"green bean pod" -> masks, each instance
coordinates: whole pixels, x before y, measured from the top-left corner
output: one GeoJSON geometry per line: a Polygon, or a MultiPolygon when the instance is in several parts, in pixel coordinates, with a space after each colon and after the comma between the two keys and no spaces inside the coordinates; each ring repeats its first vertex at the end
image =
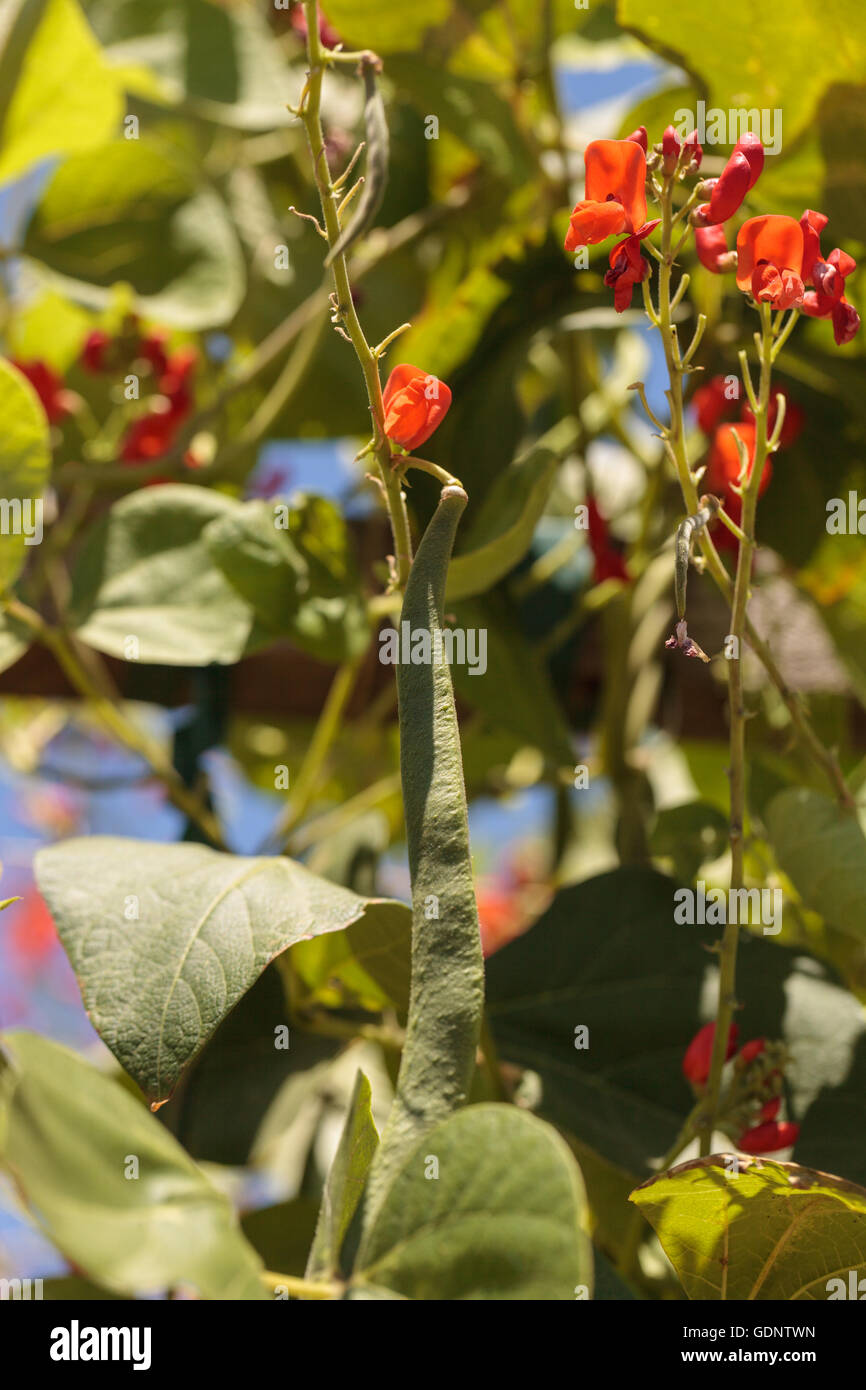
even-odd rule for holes
{"type": "Polygon", "coordinates": [[[389,133],[384,103],[376,81],[375,64],[369,61],[363,67],[366,97],[365,105],[366,168],[364,185],[359,195],[355,214],[350,224],[342,233],[325,260],[325,265],[329,266],[337,256],[345,253],[349,248],[372,224],[382,204],[388,180],[390,152],[389,133]]]}
{"type": "Polygon", "coordinates": [[[413,635],[423,628],[429,633],[432,659],[428,664],[397,664],[402,781],[412,890],[412,975],[407,1029],[393,1106],[372,1166],[365,1210],[365,1227],[369,1226],[387,1187],[423,1134],[450,1115],[467,1097],[474,1069],[484,1001],[484,970],[469,847],[467,813],[460,742],[449,667],[442,652],[441,640],[445,584],[456,528],[468,500],[462,488],[448,484],[419,547],[409,576],[401,616],[401,635],[407,622],[413,635]]]}

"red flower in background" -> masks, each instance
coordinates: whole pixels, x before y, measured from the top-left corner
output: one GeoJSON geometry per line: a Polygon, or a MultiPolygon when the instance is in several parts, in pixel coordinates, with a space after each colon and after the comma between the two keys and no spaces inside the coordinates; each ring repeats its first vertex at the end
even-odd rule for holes
{"type": "MultiPolygon", "coordinates": [[[[727,416],[733,416],[739,403],[739,388],[736,396],[729,395],[731,384],[728,378],[716,375],[695,391],[690,401],[696,410],[698,426],[704,434],[711,435],[722,420],[727,416]]],[[[740,384],[736,381],[737,389],[740,384]]]]}
{"type": "Polygon", "coordinates": [[[593,580],[597,585],[607,579],[616,579],[630,583],[630,576],[623,557],[619,551],[611,542],[607,523],[601,514],[594,496],[587,499],[588,519],[588,537],[594,563],[593,580]]]}
{"type": "MultiPolygon", "coordinates": [[[[327,48],[335,48],[341,41],[340,36],[322,13],[321,7],[317,6],[319,39],[327,48]]],[[[291,11],[290,20],[292,28],[301,36],[306,37],[308,31],[307,26],[306,14],[301,5],[297,4],[291,11]]]]}
{"type": "MultiPolygon", "coordinates": [[[[168,399],[168,409],[150,409],[129,426],[121,446],[120,457],[123,462],[132,464],[155,461],[171,449],[176,441],[182,421],[189,415],[194,403],[192,383],[198,356],[196,349],[190,346],[182,348],[168,358],[159,381],[159,392],[168,399]]],[[[191,464],[195,461],[188,456],[186,462],[191,464]]]]}
{"type": "Polygon", "coordinates": [[[64,388],[63,379],[41,359],[27,362],[11,359],[12,364],[32,385],[38,396],[49,422],[54,425],[70,413],[74,396],[64,388]]]}
{"type": "MultiPolygon", "coordinates": [[[[784,448],[793,444],[802,431],[805,421],[805,412],[801,406],[793,400],[786,389],[773,387],[767,417],[767,431],[770,436],[775,428],[778,412],[777,396],[781,395],[785,401],[785,415],[779,439],[780,446],[784,448]]],[[[741,419],[745,422],[754,422],[754,414],[747,400],[742,406],[741,419]]]]}
{"type": "Polygon", "coordinates": [[[756,300],[769,303],[774,310],[801,306],[805,289],[803,280],[804,236],[800,224],[790,217],[771,214],[747,220],[740,229],[737,240],[737,285],[742,291],[750,292],[756,300]]]}
{"type": "MultiPolygon", "coordinates": [[[[715,1022],[711,1022],[702,1027],[694,1037],[688,1047],[683,1059],[682,1068],[684,1076],[694,1085],[703,1085],[709,1077],[716,1026],[715,1022]]],[[[725,1060],[729,1060],[735,1051],[738,1031],[736,1024],[731,1024],[729,1029],[725,1060]]]]}
{"type": "Polygon", "coordinates": [[[387,437],[410,452],[426,442],[447,414],[452,398],[451,389],[437,378],[410,364],[400,364],[390,374],[383,393],[385,411],[384,428],[387,437]]]}
{"type": "Polygon", "coordinates": [[[746,1131],[740,1138],[738,1147],[745,1153],[756,1155],[775,1152],[793,1145],[799,1136],[799,1124],[788,1122],[777,1122],[773,1120],[761,1123],[755,1127],[746,1131]]]}
{"type": "Polygon", "coordinates": [[[636,235],[646,222],[646,157],[641,144],[630,138],[625,140],[595,140],[588,145],[585,154],[586,179],[585,198],[574,207],[564,249],[571,251],[583,246],[597,244],[609,236],[624,232],[636,235]]]}
{"type": "Polygon", "coordinates": [[[34,887],[22,894],[21,901],[9,909],[14,915],[8,929],[8,941],[11,952],[21,968],[30,971],[37,970],[52,952],[58,940],[55,926],[44,900],[34,887]]]}

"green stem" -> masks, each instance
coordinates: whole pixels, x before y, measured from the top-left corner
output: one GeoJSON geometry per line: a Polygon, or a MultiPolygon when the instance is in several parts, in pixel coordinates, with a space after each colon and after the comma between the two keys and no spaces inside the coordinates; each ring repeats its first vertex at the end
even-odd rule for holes
{"type": "Polygon", "coordinates": [[[261,1279],[264,1285],[273,1292],[284,1290],[289,1296],[305,1300],[331,1300],[340,1298],[343,1292],[343,1285],[333,1282],[317,1282],[282,1273],[267,1270],[262,1272],[261,1279]]]}
{"type": "MultiPolygon", "coordinates": [[[[760,380],[755,413],[755,451],[751,472],[743,484],[741,529],[744,535],[739,547],[732,602],[729,641],[733,642],[728,664],[729,720],[729,745],[731,890],[744,887],[744,828],[746,805],[745,780],[745,713],[742,668],[746,615],[755,545],[755,526],[758,497],[768,446],[767,422],[770,403],[773,341],[770,305],[761,304],[760,380]]],[[[728,1036],[736,1006],[736,969],[740,924],[735,917],[726,923],[719,955],[719,985],[713,1051],[701,1122],[701,1157],[709,1154],[717,1115],[728,1036]]]]}
{"type": "MultiPolygon", "coordinates": [[[[394,539],[395,557],[394,587],[404,589],[412,561],[411,541],[406,503],[400,480],[390,467],[390,446],[384,434],[384,407],[378,360],[363,331],[353,300],[345,254],[336,255],[331,267],[336,291],[337,311],[354,349],[364,376],[373,421],[375,444],[374,448],[394,539]]],[[[327,60],[319,37],[316,0],[303,0],[308,30],[307,38],[310,72],[300,115],[307,133],[328,243],[332,249],[340,238],[341,230],[321,120],[321,101],[322,83],[327,60]]]]}

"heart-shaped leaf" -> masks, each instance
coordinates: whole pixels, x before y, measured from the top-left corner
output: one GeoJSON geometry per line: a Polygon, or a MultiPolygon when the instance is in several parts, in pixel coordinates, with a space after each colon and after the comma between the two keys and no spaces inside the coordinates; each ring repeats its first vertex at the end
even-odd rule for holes
{"type": "Polygon", "coordinates": [[[240,504],[213,491],[190,485],[167,485],[139,490],[119,500],[89,534],[74,566],[71,618],[82,640],[108,655],[145,662],[189,666],[237,662],[249,642],[254,623],[253,612],[211,560],[201,534],[212,520],[230,515],[240,504]]]}
{"type": "Polygon", "coordinates": [[[116,1293],[158,1293],[183,1283],[193,1286],[206,1299],[262,1299],[265,1295],[259,1277],[260,1261],[242,1235],[230,1205],[175,1140],[130,1092],[64,1047],[23,1031],[3,1034],[0,1055],[0,1160],[47,1236],[86,1277],[116,1293]]]}
{"type": "Polygon", "coordinates": [[[579,1169],[566,1144],[554,1129],[514,1106],[481,1104],[459,1112],[428,1133],[399,1169],[359,1250],[351,1284],[357,1289],[387,1289],[411,1299],[570,1300],[580,1285],[592,1292],[592,1253],[585,1227],[585,1199],[579,1169]]]}
{"type": "Polygon", "coordinates": [[[57,924],[58,932],[76,974],[91,1021],[109,1048],[154,1103],[168,1099],[181,1075],[225,1017],[261,975],[268,963],[296,942],[323,933],[341,930],[367,913],[394,909],[390,902],[362,897],[320,878],[287,858],[241,858],[191,844],[168,845],[97,836],[69,840],[40,851],[36,858],[36,879],[57,924]]]}
{"type": "Polygon", "coordinates": [[[825,1300],[859,1296],[858,1278],[866,1272],[866,1190],[829,1175],[793,1164],[728,1155],[715,1155],[682,1164],[642,1184],[630,1197],[653,1226],[690,1299],[717,1300],[825,1300]]]}

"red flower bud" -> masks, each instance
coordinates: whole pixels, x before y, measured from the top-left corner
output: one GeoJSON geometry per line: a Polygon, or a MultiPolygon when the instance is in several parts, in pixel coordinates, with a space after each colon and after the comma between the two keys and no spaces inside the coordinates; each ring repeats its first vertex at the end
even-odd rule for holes
{"type": "MultiPolygon", "coordinates": [[[[696,1085],[703,1085],[709,1077],[716,1026],[714,1022],[703,1026],[694,1037],[689,1045],[683,1059],[682,1068],[685,1078],[696,1085]]],[[[729,1030],[726,1054],[727,1061],[736,1049],[737,1026],[732,1024],[729,1030]]]]}
{"type": "Polygon", "coordinates": [[[728,249],[725,229],[723,224],[696,228],[695,241],[698,258],[702,265],[711,272],[718,274],[733,269],[736,263],[736,254],[728,249]]]}
{"type": "Polygon", "coordinates": [[[690,159],[693,163],[695,169],[698,169],[702,163],[703,153],[702,147],[698,139],[697,131],[693,129],[685,138],[683,142],[684,151],[686,152],[685,163],[690,159]]]}
{"type": "Polygon", "coordinates": [[[629,135],[626,138],[640,146],[646,155],[648,148],[648,137],[646,127],[640,126],[629,135]]]}
{"type": "Polygon", "coordinates": [[[728,383],[725,377],[715,376],[695,391],[690,403],[696,408],[698,426],[704,434],[711,435],[723,418],[735,414],[739,398],[739,393],[734,397],[728,396],[728,383]]]}
{"type": "Polygon", "coordinates": [[[779,1112],[781,1105],[781,1097],[776,1097],[766,1102],[761,1108],[760,1113],[760,1121],[765,1122],[775,1120],[779,1112]]]}
{"type": "Polygon", "coordinates": [[[410,364],[400,364],[391,372],[383,392],[385,413],[384,426],[387,437],[410,452],[427,441],[444,418],[451,404],[452,394],[449,387],[435,377],[410,364]]]}
{"type": "Polygon", "coordinates": [[[764,148],[758,136],[747,132],[735,145],[733,153],[743,155],[748,161],[750,168],[750,180],[748,184],[749,190],[753,187],[763,170],[765,154],[764,148]]]}
{"type": "Polygon", "coordinates": [[[109,334],[101,330],[93,330],[88,334],[81,351],[79,359],[81,366],[87,371],[93,373],[100,373],[108,370],[107,351],[111,344],[112,340],[109,334]]]}
{"type": "Polygon", "coordinates": [[[851,341],[859,330],[861,321],[858,312],[844,297],[832,309],[832,321],[835,341],[837,345],[844,345],[851,341]]]}
{"type": "Polygon", "coordinates": [[[676,169],[682,147],[682,142],[674,127],[670,124],[663,133],[662,144],[663,168],[665,173],[669,175],[676,169]]]}
{"type": "Polygon", "coordinates": [[[765,1049],[765,1040],[763,1037],[751,1040],[743,1045],[737,1060],[738,1066],[745,1067],[755,1060],[765,1049]]]}
{"type": "Polygon", "coordinates": [[[799,1125],[795,1123],[770,1121],[762,1123],[746,1132],[740,1139],[738,1147],[744,1152],[750,1154],[758,1154],[771,1153],[793,1145],[799,1136],[799,1125]]]}
{"type": "Polygon", "coordinates": [[[699,209],[705,216],[708,223],[718,224],[726,221],[739,209],[751,184],[752,174],[751,164],[746,156],[738,151],[734,151],[712,189],[709,204],[699,209]]]}

